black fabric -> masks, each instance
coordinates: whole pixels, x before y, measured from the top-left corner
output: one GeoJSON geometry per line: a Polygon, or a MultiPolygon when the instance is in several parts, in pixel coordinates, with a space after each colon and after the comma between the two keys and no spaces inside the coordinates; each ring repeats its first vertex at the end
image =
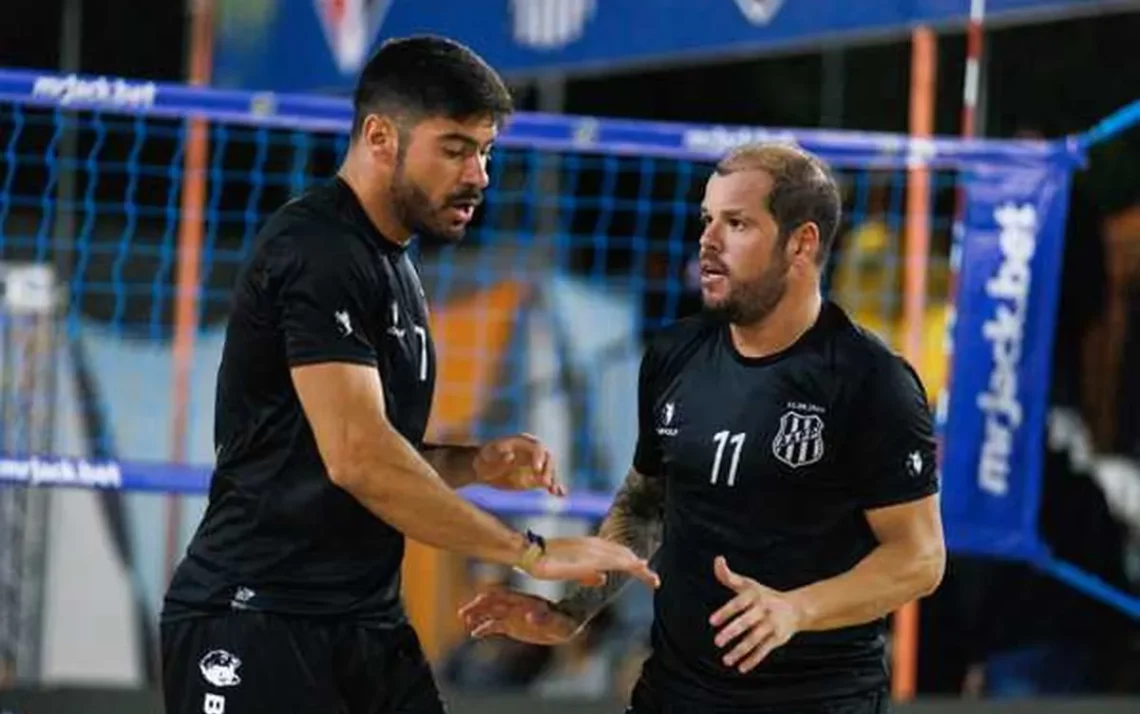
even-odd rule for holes
{"type": "Polygon", "coordinates": [[[635,686],[624,714],[889,714],[892,710],[889,691],[884,687],[849,696],[791,705],[783,705],[727,707],[711,707],[704,703],[687,701],[665,696],[642,679],[635,686]]]}
{"type": "Polygon", "coordinates": [[[230,614],[162,624],[163,692],[166,714],[221,714],[228,711],[249,714],[443,714],[446,710],[415,632],[409,624],[388,628],[367,628],[350,623],[312,619],[289,619],[262,613],[236,612],[230,614]]]}
{"type": "Polygon", "coordinates": [[[373,227],[349,186],[336,179],[307,193],[279,210],[259,233],[257,246],[238,279],[218,374],[215,411],[216,461],[206,511],[167,592],[162,617],[168,621],[237,609],[284,614],[334,616],[377,624],[396,624],[406,620],[400,597],[400,572],[405,538],[330,480],[292,381],[291,368],[324,361],[375,367],[382,381],[387,418],[409,443],[421,447],[431,408],[436,371],[425,298],[415,268],[403,248],[386,240],[373,227]]]}
{"type": "Polygon", "coordinates": [[[922,385],[912,369],[880,341],[853,324],[839,307],[827,302],[815,326],[787,351],[761,359],[750,359],[735,351],[727,326],[703,316],[679,322],[662,333],[645,351],[639,383],[639,433],[633,466],[647,478],[665,479],[664,538],[656,559],[663,583],[655,593],[655,617],[651,632],[653,651],[642,676],[662,689],[669,699],[696,699],[711,707],[750,707],[852,696],[884,686],[888,676],[884,652],[885,621],[829,631],[800,633],[745,676],[724,665],[707,618],[734,594],[714,578],[714,558],[723,554],[733,570],[778,590],[788,590],[841,574],[857,564],[878,545],[867,519],[868,510],[921,499],[938,492],[932,417],[922,385]]]}

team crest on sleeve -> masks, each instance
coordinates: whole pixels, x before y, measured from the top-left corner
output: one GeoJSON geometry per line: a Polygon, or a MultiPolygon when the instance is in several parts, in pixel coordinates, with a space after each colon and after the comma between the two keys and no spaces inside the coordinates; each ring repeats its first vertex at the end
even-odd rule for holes
{"type": "Polygon", "coordinates": [[[787,411],[781,416],[779,430],[772,442],[772,454],[781,462],[792,468],[799,468],[817,463],[823,456],[825,451],[824,432],[824,423],[820,414],[805,414],[798,411],[787,411]]]}

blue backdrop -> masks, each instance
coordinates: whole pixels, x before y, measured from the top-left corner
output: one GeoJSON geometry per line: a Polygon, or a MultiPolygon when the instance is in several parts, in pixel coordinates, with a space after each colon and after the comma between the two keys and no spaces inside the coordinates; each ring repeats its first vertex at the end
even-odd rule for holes
{"type": "MultiPolygon", "coordinates": [[[[506,75],[524,76],[551,70],[577,71],[766,50],[783,46],[819,43],[837,36],[903,31],[913,24],[963,23],[968,16],[970,0],[648,0],[266,0],[221,0],[215,43],[215,86],[288,91],[344,91],[378,39],[428,31],[447,35],[473,46],[506,75]]],[[[1028,20],[1043,13],[1073,11],[1114,4],[1111,0],[987,0],[988,17],[1028,20]]]]}

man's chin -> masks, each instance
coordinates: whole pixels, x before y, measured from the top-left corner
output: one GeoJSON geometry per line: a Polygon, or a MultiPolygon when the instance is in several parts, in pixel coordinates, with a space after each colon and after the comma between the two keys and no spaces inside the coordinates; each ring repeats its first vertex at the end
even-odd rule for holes
{"type": "Polygon", "coordinates": [[[726,301],[722,300],[710,299],[706,297],[702,301],[702,305],[705,313],[709,316],[715,319],[729,319],[731,316],[731,307],[726,301]]]}
{"type": "Polygon", "coordinates": [[[437,234],[439,239],[445,242],[452,243],[458,243],[466,236],[467,230],[467,224],[456,227],[448,227],[442,230],[437,234]]]}
{"type": "Polygon", "coordinates": [[[419,237],[432,241],[446,243],[458,243],[466,236],[468,223],[458,224],[442,224],[434,222],[430,224],[423,224],[416,232],[419,237]]]}
{"type": "Polygon", "coordinates": [[[705,310],[711,313],[715,313],[724,312],[730,305],[730,301],[727,296],[720,292],[702,288],[701,293],[702,303],[705,310]]]}

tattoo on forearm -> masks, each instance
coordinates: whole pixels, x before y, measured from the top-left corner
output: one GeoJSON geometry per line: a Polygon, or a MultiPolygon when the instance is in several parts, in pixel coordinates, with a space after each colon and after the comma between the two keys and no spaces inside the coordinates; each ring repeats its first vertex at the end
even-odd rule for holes
{"type": "MultiPolygon", "coordinates": [[[[627,546],[641,557],[650,558],[661,543],[664,500],[664,479],[649,478],[631,469],[623,485],[617,492],[613,503],[599,530],[599,536],[627,546]]],[[[571,590],[558,604],[558,609],[582,623],[588,621],[619,593],[630,577],[623,574],[609,573],[605,585],[598,587],[573,586],[571,590]]]]}

